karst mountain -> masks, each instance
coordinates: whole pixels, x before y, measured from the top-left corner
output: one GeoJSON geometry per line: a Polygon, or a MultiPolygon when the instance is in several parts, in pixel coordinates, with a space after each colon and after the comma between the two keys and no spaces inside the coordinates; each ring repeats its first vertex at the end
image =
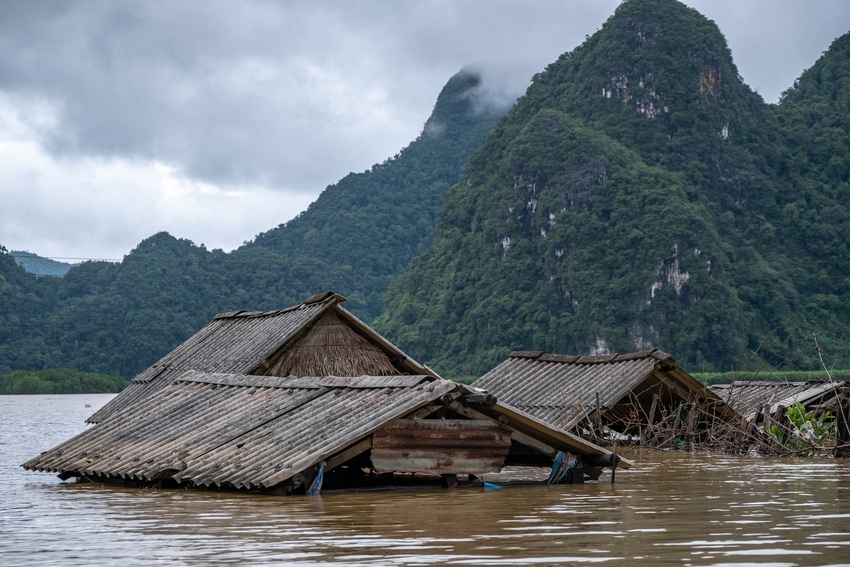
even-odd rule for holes
{"type": "Polygon", "coordinates": [[[848,184],[848,36],[843,37],[783,95],[780,104],[768,104],[740,77],[727,44],[716,24],[677,0],[625,0],[598,32],[535,76],[527,92],[493,130],[466,164],[466,180],[450,189],[439,215],[433,247],[414,261],[387,294],[387,308],[376,326],[410,353],[448,375],[481,375],[514,350],[540,350],[580,354],[600,354],[662,348],[692,371],[723,371],[760,366],[809,369],[821,366],[813,334],[832,365],[841,368],[850,364],[850,191],[848,184]]]}

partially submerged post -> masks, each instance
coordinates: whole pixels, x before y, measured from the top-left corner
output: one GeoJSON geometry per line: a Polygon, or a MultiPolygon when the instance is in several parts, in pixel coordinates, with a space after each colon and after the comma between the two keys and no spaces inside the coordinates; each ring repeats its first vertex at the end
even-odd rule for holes
{"type": "Polygon", "coordinates": [[[837,438],[836,457],[842,458],[846,458],[850,457],[850,393],[844,392],[840,398],[838,404],[837,429],[837,438]]]}
{"type": "Polygon", "coordinates": [[[771,405],[768,403],[763,405],[762,413],[763,419],[763,429],[766,434],[769,434],[771,430],[771,405]]]}

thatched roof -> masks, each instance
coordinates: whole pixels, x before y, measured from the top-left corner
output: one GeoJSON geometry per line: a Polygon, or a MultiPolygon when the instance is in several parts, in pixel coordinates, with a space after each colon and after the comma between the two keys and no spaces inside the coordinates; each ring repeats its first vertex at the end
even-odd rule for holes
{"type": "Polygon", "coordinates": [[[393,365],[386,352],[355,331],[350,325],[340,320],[335,311],[329,309],[293,347],[289,348],[267,374],[277,376],[359,376],[363,375],[380,376],[398,374],[399,370],[393,365]]]}

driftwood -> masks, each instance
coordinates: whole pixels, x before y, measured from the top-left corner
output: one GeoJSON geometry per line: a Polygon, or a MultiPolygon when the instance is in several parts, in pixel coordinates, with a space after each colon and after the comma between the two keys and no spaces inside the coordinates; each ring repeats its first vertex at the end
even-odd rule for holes
{"type": "Polygon", "coordinates": [[[690,402],[676,400],[671,404],[664,402],[658,394],[654,395],[649,409],[640,403],[633,391],[627,399],[617,404],[622,408],[624,404],[628,410],[617,412],[625,417],[609,420],[610,413],[600,416],[604,423],[600,434],[598,420],[591,418],[592,411],[586,407],[585,418],[576,427],[574,432],[597,444],[609,446],[616,443],[620,447],[717,451],[729,453],[755,453],[766,455],[833,454],[837,457],[850,457],[850,392],[841,393],[832,410],[836,415],[835,428],[835,443],[822,446],[812,443],[803,448],[791,450],[783,448],[793,429],[786,416],[786,409],[782,407],[758,424],[747,420],[730,421],[723,418],[715,409],[716,401],[690,402]],[[777,440],[770,429],[771,424],[777,426],[782,436],[777,440]]]}

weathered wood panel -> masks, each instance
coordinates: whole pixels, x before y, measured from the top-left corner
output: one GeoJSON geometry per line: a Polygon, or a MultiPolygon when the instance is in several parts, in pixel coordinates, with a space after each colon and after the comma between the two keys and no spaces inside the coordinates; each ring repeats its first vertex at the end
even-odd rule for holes
{"type": "Polygon", "coordinates": [[[375,472],[406,472],[448,474],[483,474],[489,472],[498,472],[502,469],[511,444],[511,434],[495,421],[487,420],[434,420],[400,419],[374,433],[371,457],[375,472]]]}

